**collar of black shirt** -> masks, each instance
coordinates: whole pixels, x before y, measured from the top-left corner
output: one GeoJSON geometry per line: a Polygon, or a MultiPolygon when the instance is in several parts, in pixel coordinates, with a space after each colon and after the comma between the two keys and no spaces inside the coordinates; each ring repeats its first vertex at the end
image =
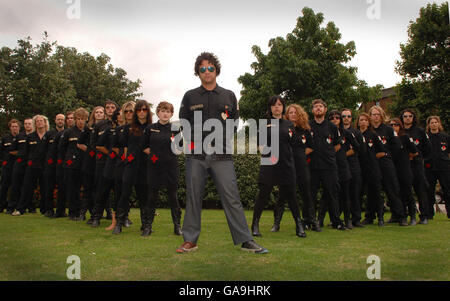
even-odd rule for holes
{"type": "Polygon", "coordinates": [[[213,90],[209,90],[205,89],[203,85],[200,86],[200,93],[203,94],[207,92],[215,92],[216,94],[220,94],[220,91],[219,86],[217,83],[216,86],[213,90]]]}

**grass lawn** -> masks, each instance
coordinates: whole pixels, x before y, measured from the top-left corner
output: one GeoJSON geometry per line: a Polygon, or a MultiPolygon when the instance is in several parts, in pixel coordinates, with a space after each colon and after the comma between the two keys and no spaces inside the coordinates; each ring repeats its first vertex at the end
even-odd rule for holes
{"type": "MultiPolygon", "coordinates": [[[[203,280],[235,281],[244,280],[254,281],[351,280],[367,280],[366,272],[370,264],[366,263],[367,257],[372,254],[379,256],[381,263],[381,280],[450,280],[450,220],[441,212],[427,225],[417,225],[413,227],[400,227],[396,224],[388,224],[381,229],[376,225],[344,231],[340,231],[325,227],[321,233],[307,231],[308,238],[302,239],[295,236],[295,227],[289,211],[285,212],[279,233],[270,233],[273,220],[273,211],[264,211],[259,228],[264,236],[255,240],[271,251],[265,255],[257,255],[241,251],[239,246],[233,245],[223,210],[203,210],[203,222],[198,251],[190,254],[178,254],[174,251],[182,242],[182,238],[174,235],[169,209],[158,209],[159,216],[155,217],[153,234],[145,238],[140,236],[139,209],[132,209],[130,215],[133,225],[124,229],[121,235],[115,236],[103,229],[111,222],[103,219],[99,228],[92,228],[84,222],[74,222],[66,218],[50,219],[39,214],[28,214],[16,217],[0,213],[0,281],[19,280],[67,280],[66,271],[70,264],[65,263],[69,255],[78,255],[81,260],[81,280],[203,280]]],[[[246,211],[247,221],[251,222],[252,212],[246,211]]],[[[390,218],[386,213],[385,220],[390,218]]]]}

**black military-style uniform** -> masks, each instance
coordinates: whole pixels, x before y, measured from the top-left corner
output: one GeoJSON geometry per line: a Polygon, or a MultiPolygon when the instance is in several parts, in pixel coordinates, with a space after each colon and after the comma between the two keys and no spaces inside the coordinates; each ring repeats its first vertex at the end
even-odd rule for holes
{"type": "Polygon", "coordinates": [[[125,166],[126,162],[126,158],[124,152],[126,145],[121,144],[125,142],[123,136],[126,127],[130,126],[126,124],[116,128],[116,135],[114,135],[114,139],[112,141],[112,147],[118,149],[117,158],[115,163],[114,174],[114,182],[115,200],[115,204],[114,211],[117,212],[119,200],[122,193],[122,179],[125,166]]]}
{"type": "Polygon", "coordinates": [[[139,132],[135,134],[132,130],[131,125],[125,127],[123,133],[120,137],[121,141],[120,144],[126,146],[125,161],[125,166],[122,178],[122,191],[117,208],[116,218],[117,220],[117,227],[121,228],[125,224],[126,218],[129,208],[129,202],[133,186],[134,186],[137,198],[140,206],[141,214],[142,229],[151,228],[154,216],[154,210],[152,215],[151,210],[148,205],[147,172],[147,155],[143,152],[144,138],[144,131],[148,124],[139,124],[139,132]]]}
{"type": "MultiPolygon", "coordinates": [[[[276,129],[279,141],[279,154],[267,153],[266,155],[263,149],[262,158],[270,158],[272,165],[261,164],[260,169],[258,182],[259,186],[259,192],[255,202],[253,214],[252,229],[253,235],[260,235],[258,226],[260,217],[264,209],[270,198],[270,195],[275,185],[279,185],[279,194],[278,207],[283,207],[285,202],[287,201],[291,210],[295,223],[301,225],[300,211],[297,203],[296,194],[296,174],[294,156],[292,146],[294,143],[294,126],[291,121],[283,119],[278,119],[278,125],[274,122],[274,118],[267,120],[267,126],[263,128],[259,128],[259,132],[266,131],[267,135],[267,145],[260,145],[264,148],[269,146],[273,148],[273,144],[272,129],[276,129]]],[[[258,144],[262,144],[259,140],[258,144]]]]}
{"type": "Polygon", "coordinates": [[[90,143],[94,130],[92,127],[86,126],[79,140],[79,144],[86,145],[87,148],[83,155],[83,161],[81,170],[82,176],[83,195],[81,203],[81,211],[80,215],[86,216],[85,215],[88,209],[92,217],[93,213],[94,199],[94,191],[96,156],[96,151],[92,147],[90,143]]]}
{"type": "Polygon", "coordinates": [[[387,154],[378,160],[382,174],[382,181],[383,187],[387,195],[392,215],[392,221],[401,221],[406,218],[406,217],[400,197],[400,188],[398,179],[393,161],[393,155],[398,153],[400,150],[400,141],[392,128],[384,124],[380,124],[378,128],[374,128],[382,145],[383,151],[387,154]]]}
{"type": "MultiPolygon", "coordinates": [[[[98,151],[97,153],[97,167],[99,167],[95,172],[102,172],[101,176],[98,180],[94,200],[94,219],[98,221],[101,217],[104,209],[109,209],[111,206],[108,201],[111,190],[114,190],[114,174],[116,163],[118,156],[112,149],[116,135],[116,129],[111,123],[107,123],[103,131],[99,132],[99,135],[95,145],[107,148],[108,154],[98,151]],[[101,154],[102,158],[98,158],[101,154]]],[[[115,199],[117,199],[116,192],[115,194],[115,199]]]]}
{"type": "Polygon", "coordinates": [[[412,220],[415,220],[416,207],[412,192],[413,175],[409,157],[409,153],[414,154],[418,152],[417,148],[410,137],[406,134],[399,136],[401,143],[401,149],[394,161],[396,166],[397,174],[400,186],[400,194],[404,208],[405,212],[410,216],[412,220]]]}
{"type": "Polygon", "coordinates": [[[62,135],[60,140],[61,148],[66,150],[63,162],[63,167],[65,170],[66,197],[67,196],[69,211],[69,218],[73,220],[79,220],[81,206],[80,193],[82,181],[81,170],[84,154],[82,150],[78,148],[79,140],[84,130],[80,130],[77,126],[73,126],[62,135]]]}
{"type": "Polygon", "coordinates": [[[144,132],[144,136],[143,149],[150,148],[150,153],[147,160],[148,171],[147,178],[148,179],[149,195],[148,206],[153,214],[156,207],[156,203],[158,196],[159,189],[163,187],[167,187],[168,198],[171,209],[171,214],[174,227],[174,232],[181,235],[180,225],[181,215],[181,211],[177,196],[177,191],[180,171],[179,170],[178,155],[172,150],[172,146],[178,152],[182,152],[175,144],[175,137],[180,133],[180,129],[172,130],[172,123],[161,124],[159,121],[148,126],[144,132]]]}
{"type": "Polygon", "coordinates": [[[47,151],[44,170],[45,188],[43,196],[45,200],[46,216],[50,217],[54,214],[53,210],[53,206],[54,192],[56,184],[56,175],[57,155],[57,151],[58,141],[55,140],[55,137],[58,132],[56,129],[52,129],[45,134],[47,137],[47,151]]]}
{"type": "Polygon", "coordinates": [[[43,175],[43,169],[45,165],[45,160],[47,152],[47,136],[44,134],[41,139],[36,131],[28,135],[26,140],[27,148],[27,165],[22,189],[20,199],[17,210],[22,214],[25,213],[25,209],[31,204],[34,190],[37,186],[37,182],[39,182],[40,192],[41,190],[40,210],[43,215],[46,209],[44,204],[44,200],[42,197],[42,192],[45,186],[43,175]]]}
{"type": "Polygon", "coordinates": [[[367,203],[364,224],[372,224],[374,219],[378,217],[379,221],[384,221],[384,202],[381,196],[381,185],[382,173],[380,167],[379,160],[376,156],[377,153],[385,152],[378,135],[371,129],[367,129],[366,131],[362,132],[363,140],[366,145],[366,152],[362,153],[360,157],[361,158],[362,184],[362,188],[361,193],[367,195],[367,203]]]}
{"type": "Polygon", "coordinates": [[[59,132],[55,134],[54,139],[54,143],[56,147],[56,165],[55,169],[56,177],[56,182],[58,189],[56,211],[54,217],[66,217],[65,211],[66,205],[66,188],[65,177],[63,165],[63,160],[64,162],[66,148],[63,147],[61,140],[68,129],[59,132]]]}
{"type": "Polygon", "coordinates": [[[321,182],[322,184],[324,192],[322,198],[329,202],[328,208],[329,208],[330,219],[334,227],[342,226],[342,222],[339,217],[339,205],[338,196],[339,190],[338,175],[336,157],[334,146],[340,144],[341,137],[339,135],[337,127],[327,119],[318,124],[314,119],[310,121],[311,130],[315,148],[314,152],[310,156],[311,183],[313,200],[313,208],[316,208],[317,200],[317,193],[321,182]]]}
{"type": "Polygon", "coordinates": [[[361,199],[362,179],[360,158],[367,151],[367,147],[362,135],[357,129],[351,127],[347,129],[355,138],[358,143],[360,147],[359,149],[352,148],[355,154],[347,156],[351,174],[350,187],[350,196],[351,208],[352,224],[354,225],[359,223],[361,219],[361,199]]]}
{"type": "Polygon", "coordinates": [[[432,148],[431,155],[425,159],[425,170],[429,185],[428,195],[430,200],[429,205],[429,209],[430,217],[432,218],[434,214],[435,192],[436,183],[438,180],[442,188],[447,214],[450,219],[450,156],[449,158],[450,150],[450,136],[447,134],[442,132],[436,133],[428,133],[428,134],[430,138],[432,148]]]}
{"type": "Polygon", "coordinates": [[[408,129],[405,128],[405,132],[408,136],[412,138],[414,143],[418,149],[419,155],[413,158],[411,162],[411,167],[413,175],[413,180],[412,184],[418,199],[420,212],[420,217],[421,221],[430,217],[428,199],[428,184],[427,180],[425,176],[424,163],[424,158],[431,156],[431,144],[427,135],[423,129],[416,126],[412,126],[408,129]]]}
{"type": "Polygon", "coordinates": [[[13,147],[15,142],[17,138],[10,133],[9,133],[1,138],[1,146],[3,154],[2,166],[1,177],[0,200],[0,208],[2,212],[7,206],[7,197],[8,191],[12,183],[12,175],[13,167],[15,160],[15,156],[11,155],[9,151],[13,151],[13,147]]]}
{"type": "Polygon", "coordinates": [[[26,151],[27,147],[26,140],[28,135],[24,132],[22,132],[17,135],[11,150],[13,151],[17,151],[17,155],[13,157],[15,157],[14,164],[12,172],[12,182],[10,196],[8,202],[8,212],[12,212],[17,208],[20,198],[21,191],[26,169],[27,155],[26,151]]]}

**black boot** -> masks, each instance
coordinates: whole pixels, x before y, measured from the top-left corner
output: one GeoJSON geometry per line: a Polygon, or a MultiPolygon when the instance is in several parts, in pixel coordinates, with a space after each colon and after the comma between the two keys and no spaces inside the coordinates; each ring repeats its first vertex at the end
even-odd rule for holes
{"type": "Polygon", "coordinates": [[[284,207],[282,207],[275,205],[274,210],[274,222],[273,226],[270,231],[273,232],[278,232],[280,229],[280,225],[281,221],[284,211],[284,207]]]}
{"type": "Polygon", "coordinates": [[[306,237],[306,233],[305,233],[302,221],[300,218],[300,217],[296,218],[295,217],[296,229],[296,235],[302,238],[304,238],[306,237]]]}
{"type": "Polygon", "coordinates": [[[147,236],[152,235],[150,234],[155,231],[152,230],[152,224],[154,219],[155,213],[155,208],[145,208],[142,213],[141,218],[142,216],[142,232],[141,236],[147,236]]]}
{"type": "Polygon", "coordinates": [[[111,208],[107,208],[105,209],[106,213],[106,219],[108,220],[112,220],[112,212],[111,208]]]}
{"type": "Polygon", "coordinates": [[[313,231],[320,232],[322,231],[318,221],[317,220],[313,220],[313,222],[311,224],[311,230],[313,231]]]}
{"type": "Polygon", "coordinates": [[[180,224],[181,220],[181,209],[179,208],[172,208],[171,210],[172,218],[174,226],[174,234],[179,236],[182,235],[181,226],[180,224]]]}
{"type": "Polygon", "coordinates": [[[80,221],[84,221],[86,220],[86,216],[87,210],[85,209],[81,209],[80,213],[79,218],[80,221]]]}
{"type": "Polygon", "coordinates": [[[262,236],[259,230],[259,223],[260,217],[262,213],[262,212],[254,210],[253,214],[253,218],[251,228],[253,237],[254,236],[262,236]]]}
{"type": "Polygon", "coordinates": [[[114,229],[113,230],[112,234],[120,234],[122,231],[122,227],[124,224],[127,212],[123,209],[122,208],[118,208],[116,214],[116,225],[114,229]]]}

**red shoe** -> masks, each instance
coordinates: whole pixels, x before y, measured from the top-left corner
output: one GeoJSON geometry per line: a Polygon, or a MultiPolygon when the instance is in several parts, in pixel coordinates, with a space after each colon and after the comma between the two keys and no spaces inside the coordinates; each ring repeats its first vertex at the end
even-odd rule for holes
{"type": "Polygon", "coordinates": [[[186,253],[197,250],[198,248],[196,244],[186,241],[188,242],[184,242],[176,251],[178,253],[186,253]]]}

